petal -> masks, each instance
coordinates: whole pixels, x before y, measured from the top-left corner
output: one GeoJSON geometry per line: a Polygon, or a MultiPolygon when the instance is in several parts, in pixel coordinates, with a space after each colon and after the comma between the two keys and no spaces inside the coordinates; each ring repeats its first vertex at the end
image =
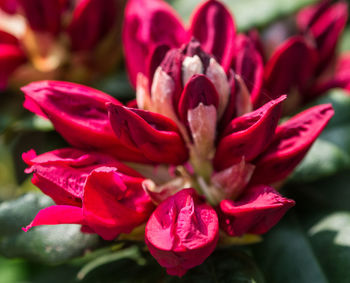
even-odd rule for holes
{"type": "Polygon", "coordinates": [[[287,211],[287,210],[295,205],[294,201],[283,197],[271,187],[261,185],[259,186],[252,187],[245,191],[243,195],[236,201],[228,200],[224,200],[220,203],[219,212],[220,226],[229,236],[240,236],[246,233],[261,234],[265,233],[278,223],[279,221],[287,211]]]}
{"type": "Polygon", "coordinates": [[[226,71],[229,69],[231,62],[234,50],[233,51],[235,32],[235,27],[232,15],[224,5],[217,1],[213,0],[209,0],[204,3],[193,13],[190,30],[193,36],[198,40],[199,40],[204,50],[209,53],[215,56],[216,60],[221,64],[226,71]]]}
{"type": "Polygon", "coordinates": [[[186,124],[188,123],[187,121],[188,111],[197,107],[201,103],[204,105],[213,105],[216,109],[219,104],[219,96],[213,83],[204,75],[194,75],[185,86],[185,87],[181,95],[180,100],[178,106],[178,111],[180,119],[186,124]]]}
{"type": "Polygon", "coordinates": [[[106,166],[115,167],[121,173],[137,177],[142,177],[137,172],[107,155],[94,152],[87,152],[71,148],[64,148],[45,153],[37,156],[33,150],[23,154],[23,159],[30,167],[24,171],[27,173],[33,173],[32,181],[41,191],[49,196],[54,200],[56,204],[65,204],[81,206],[81,201],[83,196],[83,192],[86,179],[89,173],[96,168],[102,166],[106,166]]]}
{"type": "Polygon", "coordinates": [[[49,119],[53,124],[58,132],[71,144],[79,148],[94,150],[100,150],[113,155],[123,160],[136,161],[144,160],[144,158],[135,152],[122,146],[120,142],[114,133],[109,123],[108,114],[105,103],[109,102],[120,104],[116,99],[104,93],[94,89],[80,85],[71,83],[54,81],[42,81],[29,84],[21,89],[25,94],[25,100],[24,107],[33,112],[49,119]]]}
{"type": "Polygon", "coordinates": [[[60,0],[49,0],[51,1],[43,0],[33,0],[29,1],[25,0],[18,0],[19,4],[23,10],[26,18],[31,28],[35,31],[44,32],[48,32],[55,35],[60,31],[61,27],[61,18],[62,8],[60,0]]]}
{"type": "Polygon", "coordinates": [[[117,105],[109,104],[108,108],[111,125],[116,135],[123,144],[143,154],[147,159],[157,163],[163,163],[180,164],[187,160],[188,156],[187,149],[175,123],[166,117],[159,114],[141,110],[129,108],[117,105]]]}
{"type": "Polygon", "coordinates": [[[334,113],[334,110],[330,104],[325,104],[323,105],[315,106],[297,115],[277,128],[273,140],[267,149],[255,162],[256,168],[251,182],[255,184],[270,184],[281,180],[287,177],[303,158],[313,143],[320,134],[334,113]]]}
{"type": "Polygon", "coordinates": [[[314,50],[309,47],[305,39],[300,36],[295,36],[290,38],[280,45],[266,64],[264,72],[264,85],[263,90],[253,101],[255,109],[266,102],[279,96],[288,93],[292,87],[297,87],[302,88],[310,78],[314,70],[315,56],[314,50]],[[298,57],[298,61],[294,59],[298,57]]]}
{"type": "Polygon", "coordinates": [[[286,99],[286,95],[269,102],[260,108],[254,111],[237,118],[233,119],[223,132],[221,140],[219,142],[214,160],[214,166],[216,170],[220,171],[233,165],[240,162],[244,158],[248,162],[257,157],[271,142],[281,113],[281,102],[286,99]]]}
{"type": "Polygon", "coordinates": [[[142,188],[142,183],[143,179],[139,178],[135,178],[132,182],[124,182],[122,175],[117,173],[115,168],[101,167],[92,172],[87,179],[85,187],[83,205],[83,212],[88,226],[94,231],[106,240],[112,240],[121,233],[129,233],[135,228],[147,220],[153,209],[153,204],[142,188]]]}
{"type": "Polygon", "coordinates": [[[262,85],[264,68],[263,61],[262,57],[256,48],[252,40],[248,37],[242,34],[241,34],[236,37],[235,45],[236,55],[234,59],[234,69],[243,79],[250,93],[252,101],[255,101],[261,90],[262,85]]]}
{"type": "Polygon", "coordinates": [[[218,219],[215,211],[199,197],[193,189],[184,189],[162,202],[152,214],[146,226],[145,235],[145,240],[150,252],[160,265],[166,268],[168,274],[173,275],[181,276],[185,274],[187,270],[201,264],[214,250],[219,236],[218,219]]]}
{"type": "Polygon", "coordinates": [[[99,41],[112,29],[116,21],[118,8],[117,1],[115,0],[106,0],[102,1],[98,0],[83,0],[78,2],[78,3],[74,10],[71,22],[67,28],[67,31],[71,41],[72,49],[75,50],[88,50],[94,48],[99,41]]]}
{"type": "Polygon", "coordinates": [[[187,34],[179,18],[174,10],[165,1],[157,0],[130,0],[126,6],[122,37],[123,41],[125,57],[128,72],[131,83],[135,86],[136,82],[136,75],[140,72],[146,75],[148,71],[145,63],[148,59],[152,50],[159,44],[166,44],[171,47],[178,47],[187,40],[187,34]]]}
{"type": "Polygon", "coordinates": [[[67,205],[56,205],[40,210],[34,219],[29,225],[22,229],[26,232],[33,227],[37,226],[46,225],[71,224],[80,224],[84,225],[85,224],[83,215],[82,210],[80,207],[71,206],[67,205]]]}
{"type": "Polygon", "coordinates": [[[308,30],[311,26],[315,24],[315,23],[319,18],[331,5],[331,0],[324,0],[319,3],[318,4],[309,6],[305,8],[298,12],[296,19],[296,22],[299,29],[304,32],[308,30]]]}

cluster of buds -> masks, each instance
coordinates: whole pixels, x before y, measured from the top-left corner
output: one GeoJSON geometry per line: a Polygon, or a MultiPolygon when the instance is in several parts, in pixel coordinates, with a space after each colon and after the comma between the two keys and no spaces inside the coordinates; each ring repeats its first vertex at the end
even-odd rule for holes
{"type": "Polygon", "coordinates": [[[191,28],[187,31],[169,6],[160,0],[130,0],[127,6],[123,34],[125,53],[131,81],[136,85],[137,100],[127,107],[105,93],[77,84],[55,81],[44,81],[32,83],[22,88],[25,95],[25,108],[49,120],[71,147],[37,155],[32,149],[22,156],[28,166],[27,173],[33,173],[32,182],[55,201],[56,205],[41,210],[25,231],[35,226],[69,223],[81,224],[83,232],[96,233],[106,240],[111,240],[145,223],[144,238],[151,254],[172,275],[182,276],[190,269],[202,263],[214,250],[220,237],[237,237],[247,234],[264,234],[279,221],[294,202],[273,189],[288,176],[302,159],[333,115],[332,106],[328,104],[315,106],[302,112],[279,125],[285,94],[272,98],[261,91],[266,82],[262,56],[257,45],[249,36],[241,35],[236,37],[233,19],[225,7],[218,1],[210,0],[203,3],[192,17],[191,28]]]}
{"type": "Polygon", "coordinates": [[[91,80],[111,69],[116,63],[121,53],[118,49],[120,42],[121,13],[124,1],[120,0],[108,0],[104,1],[94,0],[82,0],[78,1],[68,0],[35,0],[31,1],[19,0],[5,0],[0,2],[0,58],[1,62],[0,73],[0,88],[4,89],[7,85],[9,80],[12,85],[22,85],[31,81],[41,79],[65,79],[79,82],[91,80]]]}

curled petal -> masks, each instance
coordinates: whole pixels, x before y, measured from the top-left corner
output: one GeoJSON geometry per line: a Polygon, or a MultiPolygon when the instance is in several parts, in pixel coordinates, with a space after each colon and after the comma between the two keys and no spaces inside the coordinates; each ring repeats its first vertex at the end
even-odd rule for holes
{"type": "Polygon", "coordinates": [[[178,111],[180,119],[187,125],[187,121],[188,111],[197,107],[201,103],[204,105],[213,105],[216,109],[219,104],[219,96],[213,83],[204,75],[194,75],[187,84],[186,84],[181,96],[178,107],[178,111]]]}
{"type": "Polygon", "coordinates": [[[61,27],[61,19],[62,5],[60,0],[49,0],[51,1],[43,0],[33,0],[29,1],[25,0],[18,0],[19,5],[21,6],[24,12],[26,18],[31,28],[35,31],[44,32],[48,32],[55,35],[60,31],[61,27]]]}
{"type": "Polygon", "coordinates": [[[80,206],[82,201],[84,187],[86,179],[90,172],[96,168],[102,166],[106,166],[115,167],[121,173],[137,177],[142,177],[137,172],[107,155],[94,152],[87,152],[72,148],[64,148],[45,153],[38,156],[33,150],[23,154],[23,159],[30,167],[24,171],[27,173],[33,173],[32,182],[46,194],[52,198],[56,204],[66,204],[80,206]]]}
{"type": "Polygon", "coordinates": [[[308,30],[311,26],[315,24],[315,23],[319,18],[331,5],[331,0],[324,0],[319,3],[319,4],[315,5],[311,5],[299,11],[296,17],[296,22],[299,29],[304,32],[308,30]]]}
{"type": "Polygon", "coordinates": [[[22,229],[26,232],[33,227],[37,226],[46,225],[71,224],[80,224],[85,225],[82,208],[74,206],[64,205],[56,205],[40,210],[34,219],[29,225],[22,229]]]}
{"type": "Polygon", "coordinates": [[[121,233],[129,233],[135,228],[147,220],[153,209],[153,205],[150,199],[142,188],[142,183],[143,179],[134,179],[132,183],[124,179],[121,175],[116,172],[115,168],[101,167],[91,172],[87,179],[84,192],[83,209],[84,217],[87,224],[94,232],[98,234],[106,240],[112,240],[121,233]]]}
{"type": "Polygon", "coordinates": [[[176,125],[173,121],[166,117],[159,114],[141,110],[129,108],[117,105],[109,104],[108,108],[111,125],[115,133],[121,142],[126,146],[138,151],[144,155],[147,159],[157,163],[163,163],[180,164],[187,160],[188,156],[188,152],[176,125]]]}
{"type": "Polygon", "coordinates": [[[281,102],[286,99],[286,95],[267,103],[262,107],[254,111],[240,117],[233,119],[223,132],[221,140],[219,142],[214,160],[214,166],[216,170],[220,171],[233,165],[241,161],[243,156],[247,162],[248,162],[255,158],[269,145],[273,138],[281,112],[281,102]]]}
{"type": "Polygon", "coordinates": [[[126,62],[130,80],[133,85],[135,85],[137,73],[141,72],[147,76],[148,71],[145,62],[147,62],[151,52],[156,45],[161,44],[166,44],[171,47],[178,47],[187,39],[187,34],[180,20],[173,9],[165,1],[157,0],[130,0],[126,6],[122,37],[123,41],[126,62]]]}
{"type": "Polygon", "coordinates": [[[283,197],[271,187],[261,185],[247,189],[241,197],[236,201],[228,200],[224,200],[220,203],[219,210],[220,227],[230,236],[240,236],[246,233],[261,234],[265,233],[278,223],[279,221],[287,211],[287,210],[295,205],[294,201],[283,197]]]}
{"type": "Polygon", "coordinates": [[[153,255],[160,265],[166,268],[168,274],[180,276],[184,275],[188,269],[192,268],[202,263],[214,250],[219,236],[218,219],[215,211],[199,197],[193,189],[184,189],[162,202],[153,213],[147,223],[145,233],[145,240],[151,254],[153,255]]]}
{"type": "Polygon", "coordinates": [[[241,76],[245,83],[250,93],[252,101],[255,101],[261,90],[262,85],[264,68],[263,61],[262,57],[259,52],[256,48],[252,40],[248,37],[242,34],[241,34],[236,37],[235,48],[236,52],[236,56],[234,59],[234,68],[237,74],[241,76]]]}
{"type": "Polygon", "coordinates": [[[235,32],[235,27],[233,19],[230,13],[223,4],[214,0],[210,0],[202,4],[194,13],[191,22],[190,30],[193,36],[200,41],[201,45],[205,51],[215,56],[217,60],[223,67],[227,71],[230,66],[234,50],[233,51],[235,32]]]}
{"type": "Polygon", "coordinates": [[[289,92],[292,87],[303,88],[314,71],[315,57],[315,50],[309,47],[309,46],[304,38],[300,36],[296,36],[287,40],[279,46],[265,66],[264,75],[264,85],[263,90],[253,101],[255,108],[258,107],[264,103],[281,95],[289,92]]]}
{"type": "Polygon", "coordinates": [[[120,104],[116,99],[104,93],[94,89],[80,85],[71,83],[54,81],[42,81],[29,84],[21,89],[25,94],[24,107],[33,112],[50,120],[53,124],[58,132],[72,145],[80,148],[94,150],[100,150],[111,154],[123,160],[136,161],[144,160],[145,159],[134,151],[129,150],[122,146],[120,142],[114,133],[109,123],[108,114],[105,103],[110,102],[116,104],[120,104]]]}
{"type": "Polygon", "coordinates": [[[270,184],[281,180],[288,176],[291,172],[303,158],[313,143],[320,134],[334,113],[333,107],[329,104],[325,104],[323,105],[315,106],[297,115],[277,128],[272,142],[265,152],[255,162],[256,168],[251,182],[255,184],[270,184]]]}

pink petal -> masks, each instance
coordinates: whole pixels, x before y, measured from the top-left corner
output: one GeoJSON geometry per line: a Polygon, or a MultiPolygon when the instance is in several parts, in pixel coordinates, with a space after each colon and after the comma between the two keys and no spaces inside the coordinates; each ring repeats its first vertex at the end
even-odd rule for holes
{"type": "Polygon", "coordinates": [[[220,226],[229,236],[240,236],[246,233],[261,234],[265,233],[278,223],[279,220],[283,217],[287,210],[295,205],[294,201],[283,197],[276,191],[272,188],[264,185],[252,187],[245,191],[243,195],[236,201],[228,200],[224,200],[220,203],[219,212],[220,226]]]}
{"type": "Polygon", "coordinates": [[[210,0],[205,2],[193,13],[190,30],[193,36],[198,40],[199,40],[204,50],[213,55],[226,71],[229,69],[233,55],[234,49],[235,26],[232,16],[226,7],[220,2],[214,0],[210,0]]]}
{"type": "Polygon", "coordinates": [[[324,0],[319,3],[315,5],[311,5],[305,8],[298,12],[296,19],[297,25],[300,30],[304,32],[308,30],[311,26],[315,24],[315,23],[320,17],[331,5],[331,0],[324,0]]]}
{"type": "Polygon", "coordinates": [[[135,228],[147,220],[153,209],[153,204],[142,188],[142,179],[136,177],[132,183],[123,181],[123,176],[115,171],[115,169],[106,167],[101,167],[92,172],[87,179],[85,187],[83,205],[84,216],[87,224],[90,228],[106,240],[112,240],[121,233],[129,233],[135,228]]]}
{"type": "Polygon", "coordinates": [[[58,132],[71,144],[79,148],[94,150],[100,150],[113,155],[123,160],[136,161],[144,160],[144,158],[134,151],[123,147],[118,139],[115,135],[109,123],[108,114],[105,103],[110,102],[116,104],[120,104],[116,99],[104,93],[94,89],[80,85],[71,83],[54,81],[42,81],[29,84],[21,89],[25,94],[25,100],[24,107],[33,112],[49,119],[53,124],[58,132]]]}
{"type": "Polygon", "coordinates": [[[62,8],[60,0],[49,0],[51,1],[43,0],[30,0],[32,1],[24,0],[18,0],[19,4],[23,10],[26,18],[31,28],[35,31],[44,32],[48,32],[55,35],[60,31],[61,27],[61,16],[62,8]]]}
{"type": "Polygon", "coordinates": [[[88,50],[94,48],[105,35],[113,28],[117,18],[117,11],[122,7],[118,7],[118,0],[80,0],[78,3],[73,13],[72,20],[67,29],[68,34],[70,38],[73,50],[88,50]]]}
{"type": "Polygon", "coordinates": [[[223,132],[221,140],[219,142],[214,160],[214,166],[216,170],[220,171],[233,165],[240,162],[243,158],[248,162],[257,157],[271,142],[281,113],[281,102],[286,99],[286,95],[269,102],[260,108],[237,118],[233,119],[223,132]]]}
{"type": "Polygon", "coordinates": [[[281,46],[279,46],[267,63],[264,72],[264,88],[260,95],[255,98],[254,103],[255,108],[258,107],[266,102],[279,96],[288,93],[292,87],[296,87],[303,88],[312,75],[314,69],[315,51],[309,47],[305,39],[300,36],[294,36],[285,41],[281,46]]]}
{"type": "Polygon", "coordinates": [[[199,74],[192,77],[185,86],[179,101],[178,107],[178,111],[180,119],[186,124],[188,123],[187,117],[188,111],[197,107],[201,102],[204,105],[213,105],[216,109],[219,104],[219,97],[215,87],[211,81],[204,75],[199,74]]]}
{"type": "Polygon", "coordinates": [[[263,74],[264,70],[263,60],[260,54],[254,45],[253,41],[248,37],[242,34],[241,34],[236,37],[235,45],[236,55],[234,59],[234,68],[237,74],[239,74],[243,79],[251,95],[252,101],[255,101],[261,90],[263,78],[263,74]]]}
{"type": "Polygon", "coordinates": [[[323,105],[315,106],[295,116],[277,128],[274,138],[267,150],[259,157],[255,163],[256,167],[251,182],[255,184],[270,184],[281,180],[287,177],[303,158],[313,143],[320,134],[334,113],[334,111],[331,104],[325,104],[323,105]]]}
{"type": "Polygon", "coordinates": [[[110,104],[109,103],[108,108],[111,125],[115,133],[124,146],[127,146],[142,153],[147,159],[157,163],[163,163],[180,164],[186,161],[188,157],[187,149],[176,125],[173,121],[166,117],[156,113],[110,104]]]}
{"type": "Polygon", "coordinates": [[[85,224],[84,220],[83,213],[82,209],[78,207],[66,205],[56,205],[40,210],[34,219],[29,225],[22,229],[26,232],[33,227],[37,226],[46,225],[69,224],[85,224]]]}
{"type": "Polygon", "coordinates": [[[201,264],[214,250],[219,236],[218,219],[215,211],[199,197],[193,189],[184,189],[162,202],[152,214],[146,226],[145,235],[145,240],[150,252],[155,258],[161,266],[167,268],[167,274],[181,276],[185,274],[187,270],[201,264]]]}
{"type": "Polygon", "coordinates": [[[171,47],[178,47],[187,40],[187,34],[179,18],[176,13],[165,1],[159,0],[130,0],[126,6],[122,37],[123,39],[124,50],[126,63],[131,83],[135,86],[137,73],[141,72],[147,76],[147,69],[146,62],[155,46],[159,44],[166,44],[171,47]]]}
{"type": "Polygon", "coordinates": [[[23,154],[23,159],[30,167],[24,171],[27,173],[33,173],[32,182],[46,194],[52,198],[56,204],[65,204],[81,206],[81,201],[83,196],[83,192],[86,179],[90,172],[96,168],[102,166],[106,166],[115,167],[119,172],[133,176],[142,177],[137,172],[109,156],[103,154],[92,152],[86,152],[71,148],[65,148],[56,150],[37,156],[33,150],[23,154]]]}

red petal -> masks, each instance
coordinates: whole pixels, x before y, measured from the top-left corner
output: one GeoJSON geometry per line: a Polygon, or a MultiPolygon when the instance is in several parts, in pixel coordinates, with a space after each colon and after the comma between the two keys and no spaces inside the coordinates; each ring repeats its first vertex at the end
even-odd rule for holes
{"type": "Polygon", "coordinates": [[[168,274],[173,275],[181,276],[185,274],[187,270],[201,264],[214,250],[219,236],[218,219],[214,209],[205,203],[196,193],[193,189],[184,189],[162,202],[152,214],[146,226],[145,235],[145,240],[150,252],[155,258],[159,264],[167,269],[168,274]]]}
{"type": "Polygon", "coordinates": [[[117,136],[124,145],[140,152],[148,159],[157,163],[163,163],[180,164],[187,160],[188,156],[187,149],[178,130],[176,125],[173,121],[166,117],[156,113],[109,104],[108,107],[111,125],[117,136]]]}
{"type": "Polygon", "coordinates": [[[85,224],[84,220],[83,213],[82,209],[78,207],[66,205],[56,205],[40,210],[34,219],[29,225],[22,229],[26,232],[33,227],[37,226],[46,225],[69,224],[85,224]]]}
{"type": "Polygon", "coordinates": [[[263,60],[260,54],[254,45],[253,41],[248,37],[242,34],[241,34],[236,37],[235,47],[236,53],[234,67],[236,73],[240,75],[243,79],[251,95],[253,101],[255,101],[261,90],[264,70],[263,60]]]}
{"type": "Polygon", "coordinates": [[[145,63],[149,57],[151,52],[157,44],[166,44],[172,47],[178,47],[187,40],[187,34],[179,18],[176,13],[165,1],[157,0],[129,0],[125,10],[125,16],[123,28],[123,43],[126,63],[131,82],[135,87],[137,73],[141,72],[146,75],[148,71],[145,63]]]}
{"type": "Polygon", "coordinates": [[[234,49],[235,26],[232,16],[226,7],[220,2],[213,0],[209,0],[202,4],[193,14],[190,31],[194,37],[199,40],[204,50],[209,53],[215,56],[217,60],[223,67],[226,71],[229,69],[233,55],[234,49]]]}
{"type": "Polygon", "coordinates": [[[256,167],[251,182],[255,184],[270,184],[281,180],[288,176],[303,158],[313,143],[320,134],[334,113],[332,106],[328,104],[313,107],[297,115],[277,128],[276,133],[272,142],[269,147],[263,155],[259,157],[255,163],[256,167]]]}
{"type": "Polygon", "coordinates": [[[188,111],[197,107],[201,102],[205,105],[213,105],[217,108],[219,104],[219,97],[215,87],[211,81],[204,75],[194,75],[188,82],[185,87],[181,95],[180,100],[178,106],[178,112],[181,120],[186,124],[188,123],[187,119],[188,111]]]}
{"type": "Polygon", "coordinates": [[[105,103],[109,102],[120,104],[116,99],[104,93],[94,89],[80,85],[71,83],[54,81],[42,81],[29,84],[21,89],[25,94],[25,99],[24,107],[37,114],[48,118],[53,124],[58,132],[71,144],[79,148],[99,150],[109,153],[123,160],[140,161],[145,159],[134,151],[129,150],[122,146],[120,142],[115,135],[109,123],[108,114],[105,103]]]}
{"type": "Polygon", "coordinates": [[[216,170],[220,171],[233,165],[239,162],[244,158],[247,163],[258,156],[271,142],[281,113],[281,102],[286,99],[286,95],[269,102],[260,108],[235,119],[227,126],[218,145],[214,161],[214,166],[216,170]]]}
{"type": "Polygon", "coordinates": [[[95,47],[98,42],[112,29],[116,21],[118,8],[120,9],[117,4],[117,0],[80,0],[78,3],[73,13],[72,20],[67,29],[68,34],[70,37],[73,50],[87,50],[95,47]]]}
{"type": "Polygon", "coordinates": [[[258,107],[266,102],[279,96],[288,93],[292,87],[297,87],[302,88],[310,78],[314,69],[315,51],[309,47],[304,38],[300,36],[296,36],[287,40],[279,46],[265,66],[264,75],[264,89],[257,98],[253,101],[255,108],[258,107]]]}
{"type": "Polygon", "coordinates": [[[243,195],[236,201],[228,200],[224,200],[220,203],[219,212],[220,226],[229,236],[240,236],[246,233],[261,234],[265,233],[278,223],[279,221],[287,211],[287,210],[295,205],[294,201],[283,197],[271,187],[261,185],[259,186],[252,187],[245,191],[243,195]]]}
{"type": "Polygon", "coordinates": [[[89,176],[86,182],[84,194],[83,209],[87,225],[106,240],[112,240],[121,233],[129,233],[135,228],[147,220],[153,209],[153,204],[142,188],[142,183],[143,179],[134,178],[133,185],[123,181],[123,176],[117,173],[115,169],[106,167],[100,167],[92,172],[89,176]]]}

